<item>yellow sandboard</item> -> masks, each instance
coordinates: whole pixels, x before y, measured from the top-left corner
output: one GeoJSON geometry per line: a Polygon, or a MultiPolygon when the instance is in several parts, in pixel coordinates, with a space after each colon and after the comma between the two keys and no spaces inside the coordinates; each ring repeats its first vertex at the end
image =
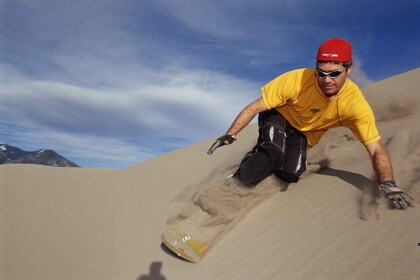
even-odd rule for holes
{"type": "Polygon", "coordinates": [[[211,243],[200,240],[195,236],[193,232],[187,232],[177,228],[177,225],[172,225],[165,230],[161,235],[161,239],[168,249],[174,252],[175,254],[184,259],[194,263],[200,262],[204,256],[205,252],[209,249],[211,243]]]}

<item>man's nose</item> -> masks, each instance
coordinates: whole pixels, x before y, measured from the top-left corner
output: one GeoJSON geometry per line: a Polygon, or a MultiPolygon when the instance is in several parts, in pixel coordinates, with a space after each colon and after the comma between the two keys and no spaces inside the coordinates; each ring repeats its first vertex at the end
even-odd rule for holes
{"type": "Polygon", "coordinates": [[[327,82],[331,82],[333,79],[329,76],[328,75],[324,77],[324,81],[327,82]]]}

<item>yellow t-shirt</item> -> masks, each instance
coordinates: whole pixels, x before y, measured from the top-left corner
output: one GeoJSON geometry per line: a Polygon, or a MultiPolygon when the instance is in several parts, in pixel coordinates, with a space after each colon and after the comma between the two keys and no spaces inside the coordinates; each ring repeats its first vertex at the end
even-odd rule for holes
{"type": "Polygon", "coordinates": [[[263,101],[269,110],[275,108],[294,127],[305,134],[307,138],[309,147],[314,146],[325,133],[329,129],[334,127],[343,126],[349,128],[353,133],[357,139],[365,145],[375,142],[381,139],[376,126],[374,116],[370,106],[365,99],[357,85],[348,78],[345,83],[335,98],[329,99],[324,95],[317,82],[314,69],[307,68],[291,71],[279,76],[261,88],[263,101]]]}

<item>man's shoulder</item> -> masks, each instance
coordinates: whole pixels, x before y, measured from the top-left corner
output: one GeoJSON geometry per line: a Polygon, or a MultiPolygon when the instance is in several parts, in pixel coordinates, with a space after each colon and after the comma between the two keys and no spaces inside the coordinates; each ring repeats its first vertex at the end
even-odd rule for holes
{"type": "Polygon", "coordinates": [[[315,70],[310,68],[300,68],[302,69],[297,69],[284,73],[277,77],[261,88],[263,96],[266,103],[268,99],[272,99],[276,101],[269,104],[271,108],[278,107],[284,105],[289,100],[291,100],[297,96],[302,92],[302,89],[306,89],[314,84],[314,77],[315,70]]]}
{"type": "Polygon", "coordinates": [[[357,103],[361,101],[365,101],[364,95],[360,89],[357,84],[355,84],[352,80],[348,79],[347,79],[345,83],[339,93],[339,100],[346,103],[357,103]]]}
{"type": "Polygon", "coordinates": [[[315,72],[315,69],[313,68],[300,68],[292,70],[286,72],[282,75],[290,76],[288,75],[292,76],[309,77],[309,76],[313,77],[315,72]]]}
{"type": "Polygon", "coordinates": [[[298,69],[292,70],[284,73],[276,77],[272,82],[284,84],[291,84],[295,85],[302,84],[309,80],[314,78],[315,69],[311,68],[300,68],[298,69]]]}
{"type": "Polygon", "coordinates": [[[343,92],[340,95],[338,99],[338,107],[341,113],[341,114],[350,116],[354,117],[355,115],[359,117],[364,116],[368,113],[370,113],[371,109],[369,103],[368,103],[359,87],[352,81],[349,78],[346,82],[343,92]]]}
{"type": "Polygon", "coordinates": [[[350,79],[348,77],[343,88],[347,93],[351,93],[361,95],[363,95],[361,90],[357,84],[350,79]]]}

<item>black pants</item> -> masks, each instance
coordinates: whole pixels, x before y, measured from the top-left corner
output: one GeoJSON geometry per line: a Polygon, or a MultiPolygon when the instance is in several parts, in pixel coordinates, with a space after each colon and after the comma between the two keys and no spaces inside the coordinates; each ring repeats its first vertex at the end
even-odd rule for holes
{"type": "Polygon", "coordinates": [[[289,124],[280,113],[279,114],[275,109],[259,114],[259,135],[257,145],[249,152],[244,157],[236,174],[243,185],[251,186],[255,185],[270,175],[274,173],[286,182],[297,182],[300,176],[306,169],[307,140],[304,134],[299,131],[289,124]]]}

